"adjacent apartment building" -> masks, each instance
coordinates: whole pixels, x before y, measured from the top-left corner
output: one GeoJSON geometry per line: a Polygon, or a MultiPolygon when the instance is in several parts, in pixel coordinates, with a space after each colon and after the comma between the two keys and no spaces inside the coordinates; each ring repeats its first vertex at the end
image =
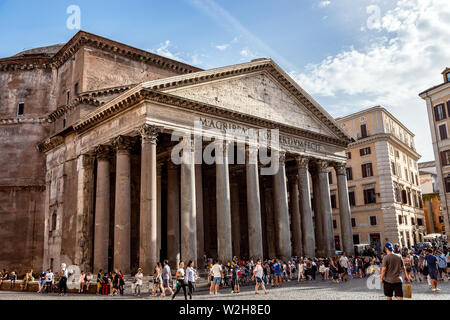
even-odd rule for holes
{"type": "Polygon", "coordinates": [[[446,68],[442,73],[444,82],[426,90],[418,95],[426,101],[428,115],[432,139],[432,143],[436,162],[436,169],[443,215],[444,224],[442,233],[448,236],[450,227],[449,220],[450,213],[449,209],[450,197],[450,138],[449,132],[450,118],[450,68],[446,68]]]}
{"type": "Polygon", "coordinates": [[[419,167],[419,176],[423,199],[427,233],[430,234],[438,233],[442,234],[445,229],[444,218],[440,198],[438,178],[435,161],[430,161],[417,164],[419,167]]]}
{"type": "MultiPolygon", "coordinates": [[[[377,106],[335,120],[355,141],[349,147],[347,154],[347,174],[349,197],[351,207],[354,244],[370,244],[374,249],[381,251],[383,242],[390,241],[402,247],[409,247],[424,240],[422,236],[426,235],[425,222],[417,161],[422,157],[416,152],[414,144],[414,134],[384,108],[377,106]]],[[[329,175],[331,200],[333,212],[335,239],[337,249],[341,248],[339,209],[337,197],[336,175],[331,169],[329,175]]]]}

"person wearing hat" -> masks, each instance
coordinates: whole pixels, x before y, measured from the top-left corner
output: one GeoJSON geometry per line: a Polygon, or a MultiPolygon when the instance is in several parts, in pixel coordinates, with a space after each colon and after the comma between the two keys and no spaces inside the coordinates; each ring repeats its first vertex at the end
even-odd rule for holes
{"type": "Polygon", "coordinates": [[[385,246],[385,250],[386,254],[382,261],[381,282],[384,286],[384,293],[388,300],[392,300],[394,293],[397,300],[403,300],[403,289],[402,278],[400,277],[400,273],[403,272],[406,281],[408,282],[409,280],[403,259],[400,255],[394,253],[394,248],[392,244],[388,242],[385,246]]]}

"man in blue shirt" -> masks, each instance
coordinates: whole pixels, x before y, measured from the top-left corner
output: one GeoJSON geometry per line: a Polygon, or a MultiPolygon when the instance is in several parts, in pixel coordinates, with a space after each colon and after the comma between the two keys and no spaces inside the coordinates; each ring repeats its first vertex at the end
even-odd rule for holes
{"type": "Polygon", "coordinates": [[[432,284],[432,291],[434,292],[439,291],[441,290],[437,288],[438,272],[438,259],[433,254],[433,250],[429,248],[426,257],[427,267],[428,265],[429,276],[431,280],[432,284]]]}
{"type": "Polygon", "coordinates": [[[446,262],[446,257],[444,253],[438,250],[436,255],[438,260],[438,264],[439,278],[442,283],[444,280],[444,276],[446,273],[446,267],[447,263],[446,262]]]}
{"type": "Polygon", "coordinates": [[[276,260],[276,262],[273,266],[275,274],[275,280],[276,285],[282,286],[282,277],[281,264],[279,260],[276,260]]]}

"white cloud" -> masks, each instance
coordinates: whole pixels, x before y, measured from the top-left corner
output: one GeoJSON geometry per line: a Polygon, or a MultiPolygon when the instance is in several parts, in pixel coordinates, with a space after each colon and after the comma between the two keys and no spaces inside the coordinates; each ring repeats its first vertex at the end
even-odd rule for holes
{"type": "Polygon", "coordinates": [[[171,45],[171,41],[170,40],[166,40],[163,44],[160,44],[160,47],[156,49],[156,53],[159,55],[166,57],[170,59],[176,60],[182,62],[186,62],[181,58],[179,53],[173,53],[170,49],[171,45]]]}
{"type": "Polygon", "coordinates": [[[216,48],[221,51],[225,51],[229,46],[229,44],[224,44],[222,45],[217,45],[216,48]]]}
{"type": "Polygon", "coordinates": [[[241,50],[240,53],[241,56],[247,59],[252,59],[257,57],[257,55],[255,54],[247,48],[245,48],[241,50]]]}
{"type": "Polygon", "coordinates": [[[326,1],[322,1],[317,5],[321,8],[323,8],[329,6],[331,3],[332,2],[327,0],[326,1]]]}
{"type": "Polygon", "coordinates": [[[367,30],[363,32],[373,32],[376,38],[364,48],[358,49],[351,47],[325,59],[321,63],[308,65],[305,73],[292,72],[291,75],[311,94],[324,97],[323,99],[337,101],[333,104],[328,104],[327,108],[336,116],[371,106],[380,104],[385,106],[416,134],[416,146],[426,161],[433,158],[428,120],[424,101],[418,97],[419,93],[432,86],[442,82],[441,71],[450,64],[450,7],[447,0],[398,0],[394,9],[388,11],[381,18],[379,31],[367,30]]]}

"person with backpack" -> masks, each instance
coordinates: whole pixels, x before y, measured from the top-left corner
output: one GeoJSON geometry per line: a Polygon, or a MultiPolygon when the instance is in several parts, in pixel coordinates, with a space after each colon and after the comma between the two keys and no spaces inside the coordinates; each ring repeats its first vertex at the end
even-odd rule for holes
{"type": "Polygon", "coordinates": [[[169,265],[168,260],[164,260],[163,265],[164,263],[163,272],[163,285],[164,291],[163,289],[164,296],[167,289],[168,290],[169,290],[170,295],[173,295],[173,291],[170,285],[172,278],[171,270],[169,265]]]}

